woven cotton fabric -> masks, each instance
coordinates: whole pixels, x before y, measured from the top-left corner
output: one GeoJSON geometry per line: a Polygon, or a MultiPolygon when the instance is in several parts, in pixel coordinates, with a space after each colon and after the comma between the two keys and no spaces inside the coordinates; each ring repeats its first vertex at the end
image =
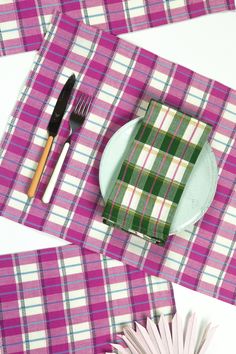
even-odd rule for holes
{"type": "Polygon", "coordinates": [[[187,180],[200,153],[209,136],[211,129],[208,125],[156,101],[151,100],[146,114],[142,121],[137,133],[122,164],[117,180],[114,185],[105,207],[103,215],[106,224],[121,228],[128,232],[136,234],[154,243],[164,244],[170,232],[170,228],[187,180]]]}
{"type": "Polygon", "coordinates": [[[236,91],[179,65],[175,64],[103,31],[76,21],[65,15],[56,15],[32,66],[31,70],[10,118],[1,144],[0,163],[0,215],[25,225],[54,235],[87,248],[95,252],[101,252],[108,256],[141,269],[150,274],[159,276],[220,299],[235,304],[236,285],[235,200],[235,146],[236,91]],[[103,202],[100,192],[98,175],[101,156],[108,141],[118,129],[133,118],[144,115],[152,97],[187,114],[194,116],[213,127],[210,137],[210,143],[216,157],[219,170],[219,179],[216,193],[213,203],[205,215],[192,229],[169,237],[164,247],[160,247],[134,235],[109,227],[102,222],[103,202]],[[76,73],[77,79],[73,100],[79,90],[87,93],[94,97],[93,105],[79,135],[75,135],[68,157],[58,181],[51,205],[45,205],[40,201],[64,142],[69,133],[68,114],[71,109],[70,105],[65,116],[58,136],[55,142],[35,199],[28,200],[26,193],[46,141],[47,133],[46,129],[57,98],[62,87],[72,72],[76,73]]]}
{"type": "Polygon", "coordinates": [[[70,245],[64,247],[0,256],[0,350],[1,354],[22,353],[35,353],[40,354],[53,353],[58,354],[67,353],[96,354],[111,351],[110,342],[120,342],[119,334],[125,325],[131,325],[135,320],[143,324],[147,316],[157,320],[161,313],[170,318],[174,310],[173,295],[172,290],[168,282],[156,277],[150,276],[132,267],[124,265],[120,262],[82,249],[78,246],[70,245]]]}
{"type": "Polygon", "coordinates": [[[0,55],[4,55],[9,54],[39,49],[48,26],[50,23],[51,15],[56,11],[60,11],[78,20],[116,34],[124,33],[165,24],[189,19],[208,14],[235,9],[234,0],[159,0],[63,0],[1,0],[0,5],[0,55]]]}

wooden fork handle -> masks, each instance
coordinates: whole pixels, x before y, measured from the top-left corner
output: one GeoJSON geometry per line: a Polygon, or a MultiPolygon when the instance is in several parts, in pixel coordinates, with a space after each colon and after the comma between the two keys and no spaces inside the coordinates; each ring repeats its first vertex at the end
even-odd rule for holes
{"type": "Polygon", "coordinates": [[[33,198],[35,196],[37,189],[39,183],[44,169],[46,164],[47,159],[51,149],[53,141],[54,138],[51,136],[49,136],[43,152],[39,162],[30,186],[28,190],[27,194],[29,198],[33,198]]]}

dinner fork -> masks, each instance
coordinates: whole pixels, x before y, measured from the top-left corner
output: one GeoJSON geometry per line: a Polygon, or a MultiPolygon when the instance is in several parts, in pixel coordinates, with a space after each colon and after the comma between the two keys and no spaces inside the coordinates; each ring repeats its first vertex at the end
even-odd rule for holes
{"type": "Polygon", "coordinates": [[[50,201],[56,184],[61,170],[69,149],[71,144],[71,140],[73,133],[79,129],[83,124],[89,112],[92,101],[92,98],[84,94],[81,94],[76,105],[74,109],[70,115],[70,134],[66,142],[65,142],[59,158],[54,170],[50,178],[49,182],[42,198],[42,201],[47,205],[50,201]]]}

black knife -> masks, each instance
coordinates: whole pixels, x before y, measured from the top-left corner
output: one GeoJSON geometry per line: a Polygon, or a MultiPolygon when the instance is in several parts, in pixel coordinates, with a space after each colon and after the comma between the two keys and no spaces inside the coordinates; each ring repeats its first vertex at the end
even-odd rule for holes
{"type": "Polygon", "coordinates": [[[69,77],[69,78],[65,84],[58,98],[56,105],[54,109],[49,123],[47,128],[48,134],[48,139],[41,157],[27,193],[28,197],[32,198],[35,196],[37,188],[39,183],[51,149],[53,141],[57,134],[59,130],[60,125],[68,104],[76,79],[74,74],[69,77]]]}

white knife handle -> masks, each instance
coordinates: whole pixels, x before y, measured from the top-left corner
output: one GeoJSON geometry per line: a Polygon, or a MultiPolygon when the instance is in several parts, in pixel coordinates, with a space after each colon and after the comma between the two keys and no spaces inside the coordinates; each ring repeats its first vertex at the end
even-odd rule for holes
{"type": "Polygon", "coordinates": [[[56,184],[58,180],[59,175],[65,159],[70,146],[70,142],[66,142],[63,147],[62,151],[56,165],[54,170],[52,174],[42,199],[43,203],[48,204],[50,201],[56,184]]]}

